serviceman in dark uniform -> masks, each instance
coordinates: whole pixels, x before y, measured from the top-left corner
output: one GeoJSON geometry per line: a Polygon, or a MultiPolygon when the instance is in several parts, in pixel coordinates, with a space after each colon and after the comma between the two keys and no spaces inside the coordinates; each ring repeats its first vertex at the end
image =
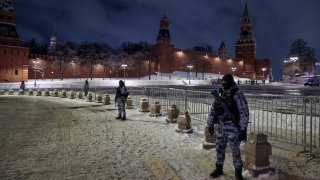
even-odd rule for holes
{"type": "Polygon", "coordinates": [[[233,162],[235,169],[235,176],[237,180],[242,180],[242,169],[243,163],[241,159],[240,150],[240,142],[246,140],[247,134],[247,129],[249,118],[249,111],[247,102],[244,96],[242,91],[238,89],[236,84],[231,74],[227,74],[223,76],[221,82],[224,89],[219,89],[219,92],[215,91],[211,92],[214,96],[209,115],[208,120],[208,129],[211,134],[215,133],[214,132],[214,126],[217,126],[216,139],[216,150],[217,154],[216,165],[216,169],[209,175],[214,178],[215,178],[223,174],[223,166],[225,158],[225,152],[228,141],[232,151],[233,162]]]}
{"type": "Polygon", "coordinates": [[[85,80],[84,88],[85,96],[89,95],[88,94],[89,88],[89,84],[88,80],[85,80]]]}
{"type": "Polygon", "coordinates": [[[119,85],[116,90],[115,103],[117,103],[118,107],[118,117],[115,118],[117,119],[126,120],[126,111],[125,106],[126,100],[129,94],[125,85],[124,81],[120,80],[119,83],[119,85]]]}

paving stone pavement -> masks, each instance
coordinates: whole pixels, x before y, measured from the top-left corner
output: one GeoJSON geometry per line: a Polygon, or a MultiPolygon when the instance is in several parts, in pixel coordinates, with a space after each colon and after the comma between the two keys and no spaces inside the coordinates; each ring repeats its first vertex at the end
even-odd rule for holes
{"type": "MultiPolygon", "coordinates": [[[[142,113],[135,109],[127,110],[128,121],[115,120],[117,111],[113,104],[106,106],[96,103],[90,103],[83,100],[74,100],[49,97],[23,96],[0,96],[0,179],[111,179],[208,179],[212,179],[208,176],[214,168],[215,156],[215,150],[203,150],[201,142],[203,135],[197,132],[190,134],[180,134],[175,132],[177,124],[167,124],[164,117],[149,117],[147,113],[142,113]]],[[[235,179],[230,150],[226,156],[226,163],[224,167],[224,176],[217,179],[235,179]]]]}

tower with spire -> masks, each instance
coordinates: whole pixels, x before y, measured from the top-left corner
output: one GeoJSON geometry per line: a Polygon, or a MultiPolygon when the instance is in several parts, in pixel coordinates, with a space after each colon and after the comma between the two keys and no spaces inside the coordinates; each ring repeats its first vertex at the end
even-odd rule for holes
{"type": "Polygon", "coordinates": [[[249,14],[248,6],[247,5],[247,1],[245,1],[245,5],[244,12],[241,19],[240,31],[240,35],[238,41],[237,39],[235,50],[235,54],[236,58],[239,58],[243,59],[243,71],[248,77],[253,78],[255,75],[255,69],[256,49],[256,44],[253,32],[252,20],[249,14]]]}
{"type": "Polygon", "coordinates": [[[169,21],[165,15],[164,15],[160,21],[160,28],[159,33],[157,39],[157,43],[170,44],[171,44],[171,42],[169,30],[169,21]]]}
{"type": "Polygon", "coordinates": [[[156,63],[155,67],[155,71],[165,73],[170,73],[174,69],[173,64],[174,66],[174,59],[172,55],[174,54],[174,46],[172,45],[169,30],[169,21],[168,19],[165,15],[161,18],[160,23],[160,29],[157,38],[156,49],[156,53],[159,57],[159,61],[156,63]]]}
{"type": "Polygon", "coordinates": [[[227,57],[227,49],[223,40],[218,50],[218,54],[221,59],[226,59],[227,57]]]}

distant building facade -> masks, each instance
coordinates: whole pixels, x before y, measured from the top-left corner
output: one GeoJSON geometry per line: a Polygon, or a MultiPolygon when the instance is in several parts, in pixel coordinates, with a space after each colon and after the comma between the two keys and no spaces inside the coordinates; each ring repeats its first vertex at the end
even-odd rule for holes
{"type": "Polygon", "coordinates": [[[188,67],[192,66],[192,72],[223,74],[230,73],[240,77],[255,79],[268,79],[270,72],[270,60],[266,58],[262,59],[256,59],[256,43],[253,32],[252,20],[249,14],[248,8],[246,3],[243,15],[241,19],[240,35],[235,44],[235,57],[229,57],[227,49],[224,42],[222,42],[218,50],[218,54],[215,54],[175,48],[171,41],[169,30],[169,20],[165,15],[160,21],[160,29],[158,35],[156,44],[157,48],[157,53],[160,58],[155,70],[162,73],[170,73],[174,71],[188,71],[188,67]]]}
{"type": "Polygon", "coordinates": [[[24,41],[20,39],[18,34],[16,30],[16,14],[13,8],[10,0],[1,0],[0,3],[0,82],[17,82],[28,79],[28,65],[29,49],[24,47],[24,41]]]}
{"type": "Polygon", "coordinates": [[[172,72],[177,71],[192,72],[198,74],[198,79],[202,79],[204,73],[224,74],[229,73],[242,77],[253,79],[268,79],[270,72],[270,60],[266,58],[262,59],[256,59],[256,43],[253,32],[252,22],[246,2],[243,15],[241,19],[240,35],[235,44],[235,56],[231,57],[228,53],[228,50],[224,42],[221,43],[217,54],[192,50],[185,50],[177,48],[171,43],[171,38],[169,30],[169,20],[165,15],[160,21],[160,28],[156,42],[156,53],[159,58],[157,61],[150,62],[145,62],[138,64],[134,63],[124,71],[120,68],[116,69],[97,63],[80,62],[70,61],[63,67],[59,63],[55,62],[52,52],[54,52],[59,40],[53,33],[50,40],[46,54],[29,54],[29,49],[24,47],[24,42],[20,39],[16,30],[16,15],[12,7],[10,0],[0,0],[0,82],[17,82],[30,79],[41,79],[66,78],[92,78],[131,77],[140,77],[159,73],[170,76],[172,72]]]}

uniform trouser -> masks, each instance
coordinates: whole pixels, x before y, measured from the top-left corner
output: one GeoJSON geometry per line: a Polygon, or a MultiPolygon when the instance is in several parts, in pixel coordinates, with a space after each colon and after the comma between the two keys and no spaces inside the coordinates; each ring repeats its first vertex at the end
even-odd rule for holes
{"type": "Polygon", "coordinates": [[[232,121],[228,121],[230,122],[220,122],[218,125],[217,131],[216,136],[217,134],[216,141],[216,145],[217,159],[216,164],[222,165],[224,164],[225,156],[225,152],[228,141],[232,151],[233,161],[233,162],[235,169],[241,169],[243,165],[243,163],[241,159],[240,151],[239,130],[234,124],[232,121]]]}
{"type": "Polygon", "coordinates": [[[122,114],[122,116],[126,116],[125,102],[120,99],[117,99],[118,111],[119,114],[122,114]]]}

